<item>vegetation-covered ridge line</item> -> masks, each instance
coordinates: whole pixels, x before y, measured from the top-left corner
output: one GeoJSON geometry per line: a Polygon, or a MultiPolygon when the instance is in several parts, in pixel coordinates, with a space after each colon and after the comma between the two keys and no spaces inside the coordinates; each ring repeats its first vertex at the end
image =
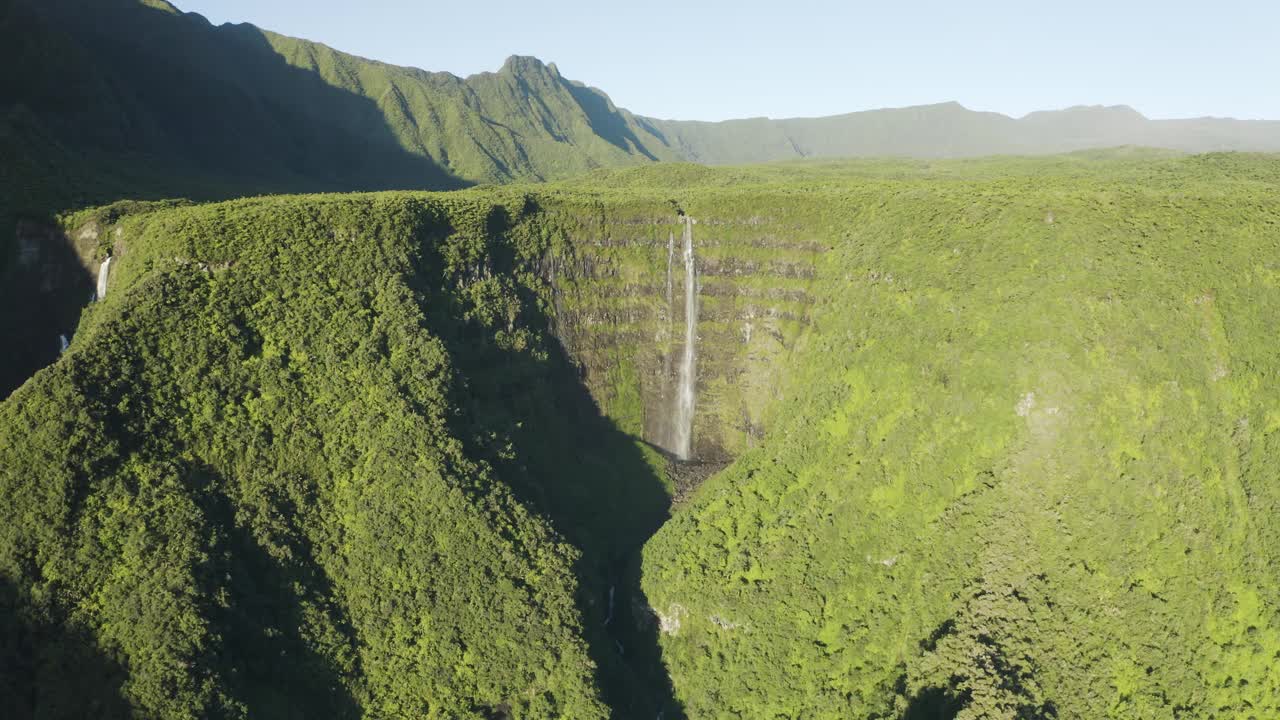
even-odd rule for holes
{"type": "Polygon", "coordinates": [[[1278,123],[1215,119],[1152,121],[1127,108],[1080,107],[1028,115],[1017,120],[993,113],[974,113],[955,103],[860,112],[822,118],[751,119],[706,123],[645,118],[615,106],[604,92],[564,78],[556,67],[529,56],[510,56],[498,72],[461,76],[390,65],[244,24],[214,27],[198,15],[175,12],[171,5],[124,0],[6,0],[0,27],[6,38],[4,62],[34,71],[9,77],[1,89],[13,153],[36,163],[72,150],[69,166],[58,173],[83,173],[73,194],[35,173],[24,181],[36,185],[29,209],[64,209],[78,194],[101,202],[154,191],[209,198],[231,193],[460,187],[470,183],[559,178],[601,167],[686,159],[718,164],[810,157],[873,155],[943,156],[1055,152],[1115,145],[1153,145],[1191,151],[1280,149],[1278,123]],[[91,120],[80,108],[99,107],[91,120]]]}
{"type": "MultiPolygon", "coordinates": [[[[511,56],[498,72],[460,77],[362,59],[322,45],[240,24],[215,27],[166,3],[135,0],[3,0],[0,11],[0,65],[24,70],[0,75],[0,335],[25,339],[21,349],[0,354],[0,394],[5,394],[56,354],[58,335],[64,334],[82,284],[72,242],[40,241],[39,262],[20,265],[21,243],[10,230],[21,220],[45,222],[54,214],[128,198],[148,200],[179,196],[201,201],[260,194],[397,189],[458,189],[477,184],[554,180],[607,168],[689,161],[723,164],[840,156],[895,155],[929,158],[1003,153],[1034,154],[1118,145],[1152,145],[1182,150],[1280,150],[1278,124],[1221,120],[1151,121],[1122,108],[1076,108],[1013,119],[947,105],[865,112],[826,118],[777,120],[753,119],[712,124],[650,119],[617,107],[604,92],[571,80],[534,57],[511,56]],[[33,317],[13,309],[35,305],[51,309],[33,317]]],[[[48,228],[25,236],[34,243],[48,228]]]]}

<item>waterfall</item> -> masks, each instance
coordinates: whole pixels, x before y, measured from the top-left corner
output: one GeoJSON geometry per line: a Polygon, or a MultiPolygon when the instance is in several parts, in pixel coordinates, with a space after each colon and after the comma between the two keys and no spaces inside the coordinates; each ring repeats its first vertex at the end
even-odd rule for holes
{"type": "Polygon", "coordinates": [[[613,618],[614,612],[615,586],[611,585],[608,594],[608,603],[607,616],[604,622],[605,626],[609,625],[613,618]]]}
{"type": "Polygon", "coordinates": [[[58,338],[59,344],[59,353],[65,353],[69,346],[69,340],[65,334],[60,334],[58,338]]]}
{"type": "MultiPolygon", "coordinates": [[[[667,348],[670,348],[675,311],[673,303],[673,270],[675,254],[674,249],[674,233],[669,233],[667,252],[665,296],[665,317],[661,327],[661,340],[667,348]]],[[[672,377],[672,369],[673,361],[672,354],[669,349],[662,354],[662,375],[664,379],[672,377]]],[[[674,398],[667,397],[664,389],[664,403],[674,409],[674,398]]],[[[670,445],[672,432],[671,428],[667,428],[664,440],[670,445]]]]}
{"type": "Polygon", "coordinates": [[[683,231],[683,257],[685,268],[685,340],[678,373],[678,387],[673,421],[674,435],[673,451],[682,460],[690,460],[692,452],[692,429],[696,389],[696,329],[698,317],[698,292],[692,230],[695,219],[682,215],[683,231]]]}
{"type": "Polygon", "coordinates": [[[670,314],[673,302],[673,275],[674,253],[674,234],[669,232],[666,274],[666,305],[670,314]]]}
{"type": "Polygon", "coordinates": [[[101,265],[98,273],[97,282],[96,299],[100,300],[104,298],[107,292],[108,285],[109,267],[113,258],[109,255],[101,265]]]}

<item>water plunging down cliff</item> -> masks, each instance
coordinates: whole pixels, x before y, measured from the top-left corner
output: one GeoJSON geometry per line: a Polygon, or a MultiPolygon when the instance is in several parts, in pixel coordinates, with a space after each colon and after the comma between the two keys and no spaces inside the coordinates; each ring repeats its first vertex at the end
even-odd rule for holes
{"type": "Polygon", "coordinates": [[[680,460],[689,461],[692,456],[692,434],[696,394],[697,358],[698,284],[694,251],[692,226],[697,222],[691,217],[681,216],[682,229],[685,300],[685,334],[681,358],[677,376],[677,383],[672,421],[673,440],[671,449],[680,460]]]}
{"type": "Polygon", "coordinates": [[[96,293],[96,300],[104,299],[107,292],[109,273],[109,269],[112,259],[109,255],[100,266],[97,278],[96,293]]]}
{"type": "Polygon", "coordinates": [[[782,395],[781,372],[786,357],[807,327],[811,300],[809,292],[822,245],[783,219],[784,214],[769,206],[755,207],[752,215],[671,212],[670,203],[608,205],[602,215],[573,214],[560,228],[563,244],[547,277],[554,284],[557,334],[601,410],[628,432],[657,447],[688,470],[700,463],[723,463],[758,443],[763,436],[768,408],[782,395]]]}

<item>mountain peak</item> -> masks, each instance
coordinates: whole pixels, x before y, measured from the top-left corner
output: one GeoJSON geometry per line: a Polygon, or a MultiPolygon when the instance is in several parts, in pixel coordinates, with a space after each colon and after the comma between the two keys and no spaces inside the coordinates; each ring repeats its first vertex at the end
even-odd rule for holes
{"type": "Polygon", "coordinates": [[[1068,108],[1067,111],[1078,112],[1085,112],[1103,115],[1122,116],[1130,116],[1145,117],[1130,105],[1079,105],[1068,108]]]}
{"type": "Polygon", "coordinates": [[[517,76],[540,75],[548,74],[558,78],[560,74],[554,62],[548,65],[535,56],[510,55],[505,61],[500,71],[501,73],[512,74],[517,76]]]}
{"type": "Polygon", "coordinates": [[[1144,121],[1148,119],[1140,112],[1128,105],[1077,105],[1058,110],[1037,111],[1027,114],[1025,118],[1043,118],[1066,117],[1104,119],[1116,120],[1121,119],[1133,121],[1144,121]]]}
{"type": "Polygon", "coordinates": [[[184,14],[178,8],[165,0],[140,0],[142,5],[168,13],[177,15],[184,14]]]}

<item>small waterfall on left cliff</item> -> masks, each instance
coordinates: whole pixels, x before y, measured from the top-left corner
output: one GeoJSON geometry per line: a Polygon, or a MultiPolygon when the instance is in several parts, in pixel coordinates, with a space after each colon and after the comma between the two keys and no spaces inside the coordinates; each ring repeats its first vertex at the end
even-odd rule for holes
{"type": "Polygon", "coordinates": [[[108,256],[101,265],[97,276],[96,299],[99,300],[104,299],[107,292],[108,286],[109,268],[112,261],[112,257],[108,256]]]}
{"type": "Polygon", "coordinates": [[[673,418],[673,441],[671,450],[682,460],[689,460],[692,455],[692,431],[696,394],[696,387],[698,300],[698,286],[692,227],[696,221],[689,216],[680,216],[684,226],[682,234],[683,245],[685,304],[685,334],[683,350],[678,371],[678,381],[673,418]]]}

